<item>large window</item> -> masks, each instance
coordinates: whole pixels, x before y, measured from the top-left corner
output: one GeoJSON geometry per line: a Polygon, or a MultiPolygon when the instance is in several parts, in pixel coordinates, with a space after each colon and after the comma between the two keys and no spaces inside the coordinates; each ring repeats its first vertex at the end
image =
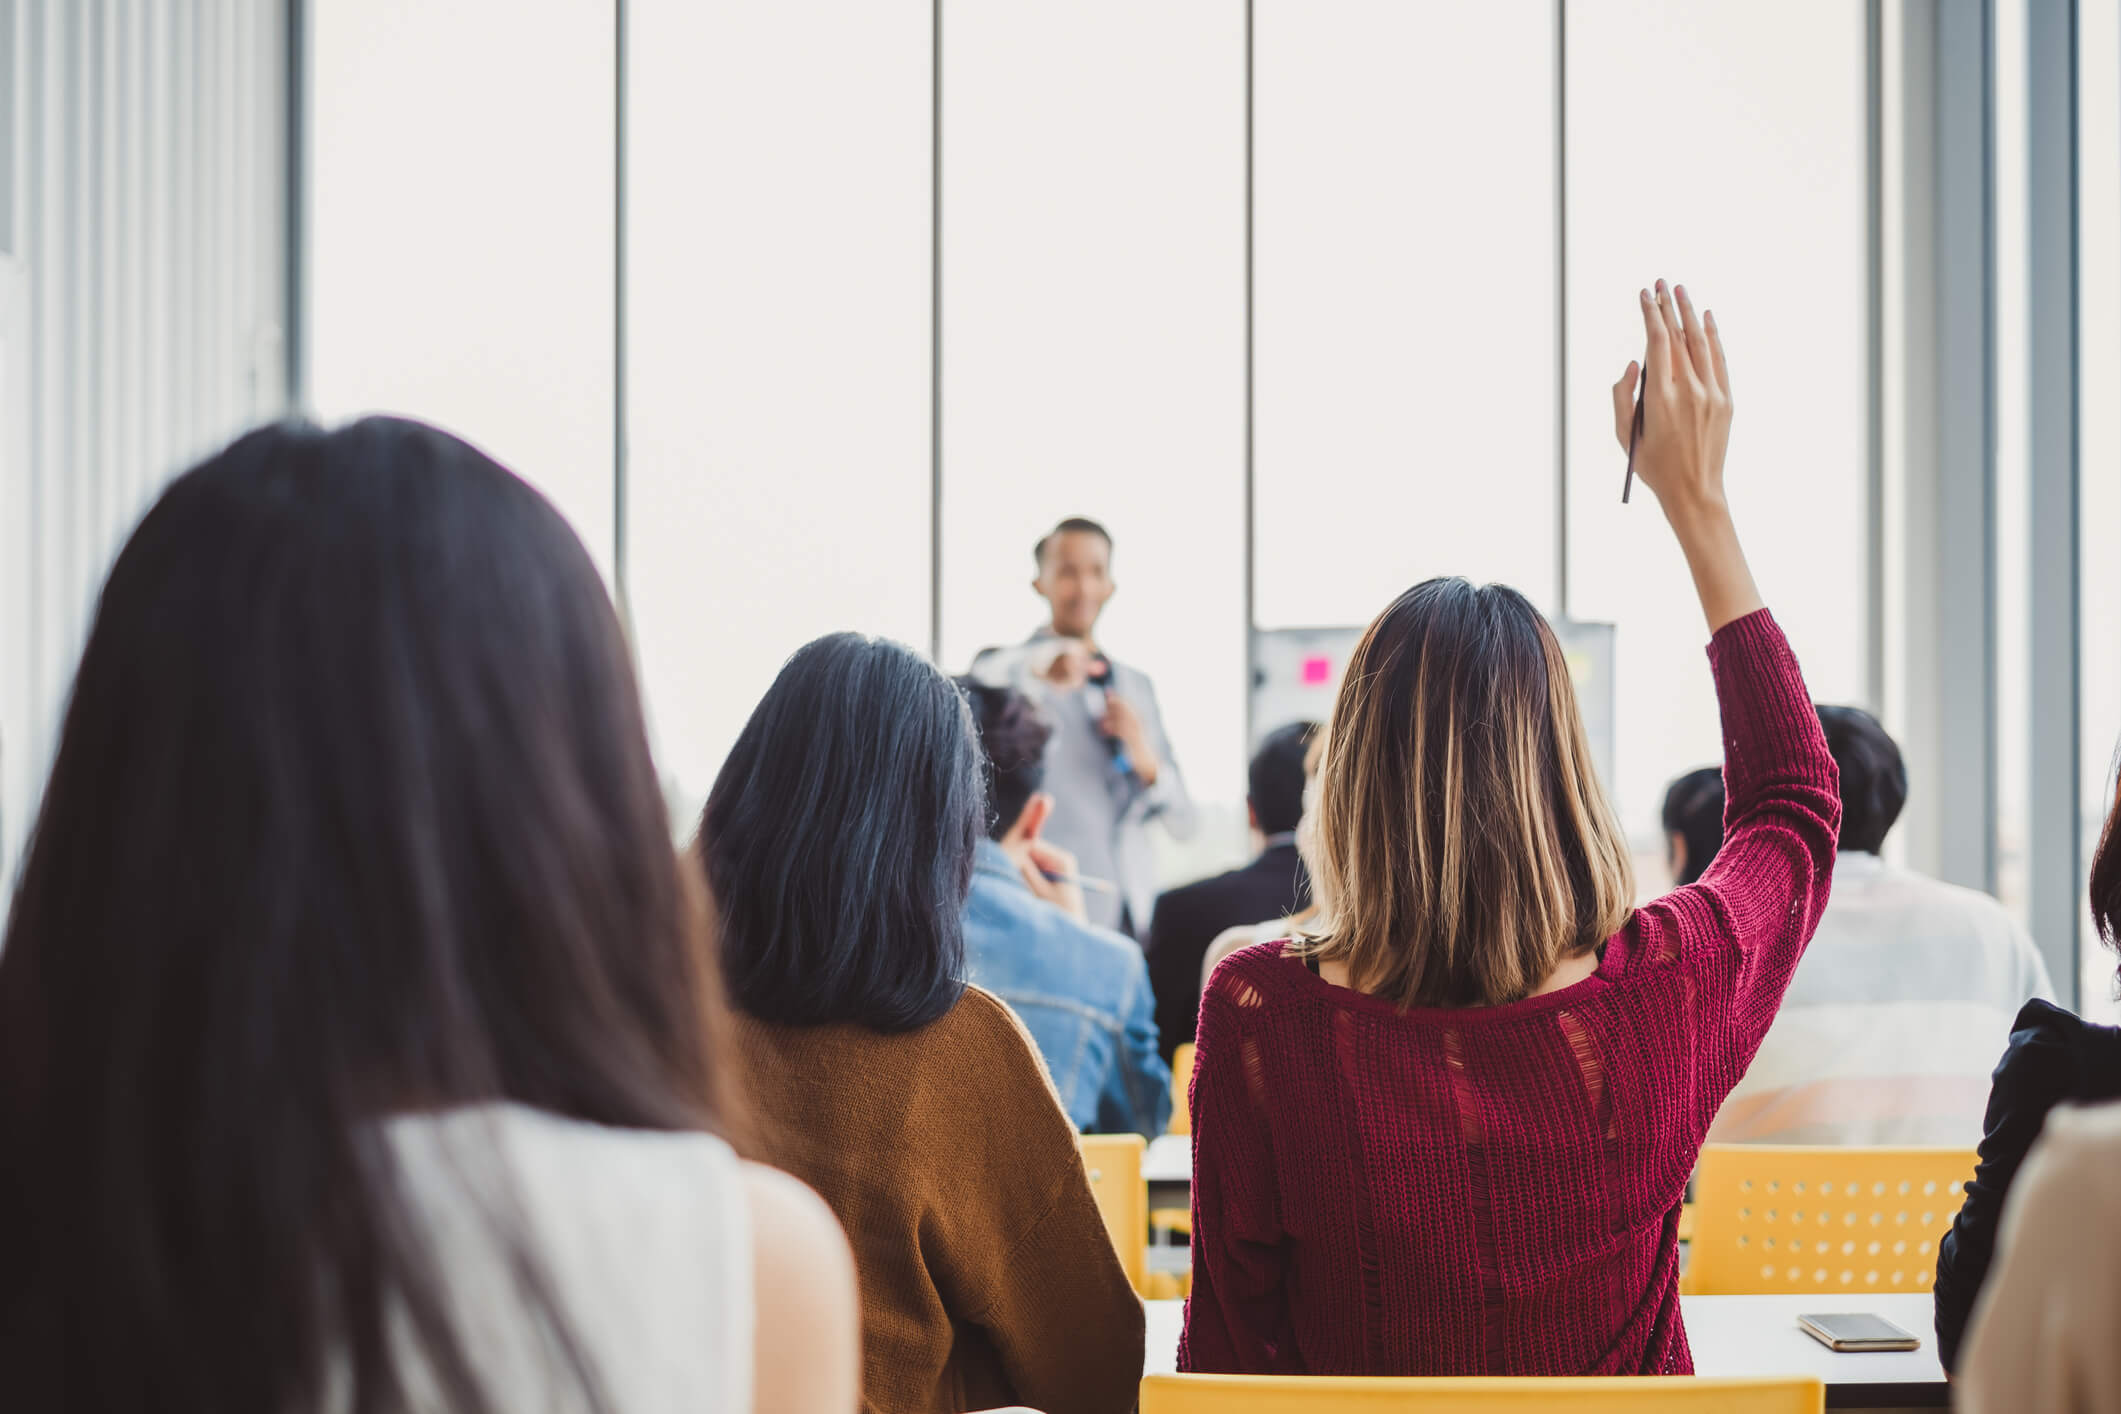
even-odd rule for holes
{"type": "Polygon", "coordinates": [[[1568,511],[1569,613],[1616,624],[1617,803],[1637,847],[1654,844],[1663,785],[1684,770],[1721,759],[1718,718],[1703,648],[1706,634],[1685,567],[1650,495],[1620,504],[1623,457],[1614,440],[1609,387],[1643,342],[1636,292],[1659,275],[1685,281],[1698,303],[1714,308],[1727,341],[1737,407],[1728,468],[1729,493],[1762,591],[1789,635],[1819,700],[1860,703],[1866,692],[1868,413],[1865,7],[1842,0],[1795,0],[1775,6],[1693,5],[1657,0],[1601,0],[1567,7],[1568,511]]]}
{"type": "Polygon", "coordinates": [[[1255,7],[1255,292],[1256,618],[1262,627],[1362,625],[1409,585],[1438,573],[1509,582],[1556,611],[1556,292],[1555,68],[1551,0],[1436,6],[1357,0],[1259,0],[1255,7]]]}
{"type": "Polygon", "coordinates": [[[613,302],[615,250],[614,25],[611,7],[554,0],[312,0],[309,184],[309,394],[317,413],[330,420],[376,410],[416,414],[476,442],[545,491],[566,514],[607,573],[613,556],[613,302]]]}
{"type": "Polygon", "coordinates": [[[1179,0],[1147,7],[1116,0],[886,0],[831,15],[774,0],[631,0],[623,65],[608,6],[315,0],[309,362],[314,403],[329,416],[382,406],[430,416],[485,444],[553,494],[624,591],[674,816],[692,815],[752,706],[790,651],[839,628],[899,637],[958,672],[981,647],[1020,640],[1041,621],[1030,546],[1059,517],[1086,513],[1111,526],[1119,590],[1100,633],[1111,652],[1153,673],[1178,758],[1208,816],[1200,843],[1165,863],[1173,880],[1242,853],[1249,583],[1256,627],[1361,625],[1406,585],[1438,572],[1516,584],[1548,611],[1617,625],[1615,793],[1632,837],[1650,852],[1663,783],[1718,754],[1717,720],[1690,583],[1651,497],[1622,508],[1606,388],[1641,344],[1634,290],[1660,274],[1686,279],[1729,330],[1740,405],[1730,480],[1759,576],[1822,698],[1861,701],[1870,688],[1865,6],[1826,0],[1763,9],[1630,0],[1517,0],[1451,8],[1373,0],[1179,0]]]}
{"type": "Polygon", "coordinates": [[[1036,0],[1004,5],[980,2],[943,5],[942,138],[942,663],[957,671],[982,647],[1021,640],[1042,621],[1044,606],[1030,591],[1035,539],[1064,515],[1093,515],[1114,533],[1116,593],[1098,634],[1103,647],[1154,675],[1165,723],[1193,793],[1212,808],[1195,853],[1171,867],[1187,872],[1241,853],[1245,699],[1242,532],[1244,511],[1244,10],[1217,0],[1143,6],[1119,0],[1036,0]]]}
{"type": "Polygon", "coordinates": [[[930,12],[927,0],[882,0],[834,10],[830,23],[784,0],[631,0],[628,41],[627,576],[630,605],[665,786],[681,823],[700,805],[730,744],[786,657],[812,637],[841,628],[887,635],[927,651],[930,619],[930,12]]]}

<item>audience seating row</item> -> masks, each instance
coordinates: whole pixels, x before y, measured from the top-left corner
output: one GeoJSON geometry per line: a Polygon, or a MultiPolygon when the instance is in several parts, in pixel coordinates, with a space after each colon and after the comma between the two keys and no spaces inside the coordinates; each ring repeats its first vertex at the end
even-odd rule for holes
{"type": "MultiPolygon", "coordinates": [[[[1975,1165],[1974,1151],[1948,1148],[1863,1148],[1710,1144],[1704,1147],[1697,1174],[1683,1291],[1701,1295],[1927,1291],[1934,1280],[1937,1243],[1951,1224],[1975,1165]]],[[[1143,1139],[1130,1135],[1084,1135],[1082,1145],[1091,1185],[1129,1280],[1144,1297],[1176,1295],[1147,1270],[1146,1246],[1152,1227],[1183,1232],[1184,1210],[1150,1210],[1142,1169],[1143,1139]]],[[[1177,1074],[1190,1074],[1190,1047],[1182,1047],[1177,1074]]]]}
{"type": "Polygon", "coordinates": [[[1965,1185],[1975,1170],[1975,1153],[1967,1149],[1822,1147],[1712,1144],[1703,1147],[1695,1182],[1694,1222],[1681,1289],[1694,1294],[1927,1291],[1935,1278],[1937,1245],[1959,1210],[1965,1185]]]}

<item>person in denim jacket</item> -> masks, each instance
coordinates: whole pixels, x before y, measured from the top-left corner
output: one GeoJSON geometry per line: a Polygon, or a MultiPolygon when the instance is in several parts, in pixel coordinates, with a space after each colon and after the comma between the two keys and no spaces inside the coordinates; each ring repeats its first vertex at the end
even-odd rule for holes
{"type": "Polygon", "coordinates": [[[1142,950],[1131,939],[1088,923],[1074,856],[1040,836],[1054,803],[1041,789],[1043,752],[1051,729],[1021,692],[960,678],[970,704],[987,763],[989,838],[980,841],[964,922],[968,980],[997,996],[1021,1017],[1047,1064],[1065,1111],[1082,1131],[1160,1134],[1171,1109],[1170,1071],[1159,1053],[1153,994],[1142,950]]]}

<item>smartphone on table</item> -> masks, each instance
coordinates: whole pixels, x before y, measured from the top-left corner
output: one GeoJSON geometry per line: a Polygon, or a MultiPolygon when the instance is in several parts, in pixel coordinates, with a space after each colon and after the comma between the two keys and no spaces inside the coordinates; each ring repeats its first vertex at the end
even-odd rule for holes
{"type": "Polygon", "coordinates": [[[1835,1313],[1831,1314],[1799,1314],[1798,1323],[1805,1332],[1831,1349],[1840,1352],[1912,1351],[1921,1347],[1919,1338],[1880,1316],[1869,1313],[1835,1313]]]}

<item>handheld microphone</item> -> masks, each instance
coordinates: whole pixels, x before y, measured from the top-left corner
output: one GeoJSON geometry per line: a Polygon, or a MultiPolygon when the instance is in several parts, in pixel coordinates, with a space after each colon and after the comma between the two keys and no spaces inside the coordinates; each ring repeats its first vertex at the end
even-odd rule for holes
{"type": "MultiPolygon", "coordinates": [[[[1093,658],[1086,685],[1097,692],[1090,704],[1093,715],[1102,720],[1106,707],[1113,678],[1113,670],[1109,659],[1100,652],[1093,658]]],[[[1118,736],[1106,734],[1105,743],[1114,763],[1123,774],[1132,774],[1134,769],[1124,744],[1118,736]]]]}

